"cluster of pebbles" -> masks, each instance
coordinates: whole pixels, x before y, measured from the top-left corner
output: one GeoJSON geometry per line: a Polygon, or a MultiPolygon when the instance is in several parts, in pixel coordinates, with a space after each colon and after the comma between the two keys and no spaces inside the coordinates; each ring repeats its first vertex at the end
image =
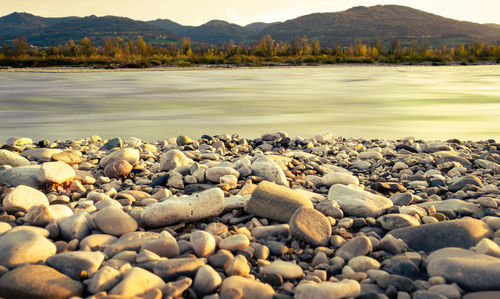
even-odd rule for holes
{"type": "Polygon", "coordinates": [[[151,144],[134,137],[125,142],[118,138],[103,140],[97,136],[81,140],[32,142],[30,138],[10,138],[0,151],[0,297],[9,298],[276,298],[412,298],[417,299],[500,298],[500,155],[500,145],[493,140],[475,142],[454,140],[429,142],[408,138],[395,141],[335,138],[327,133],[306,139],[279,132],[251,140],[234,135],[203,136],[197,141],[183,135],[151,144]]]}

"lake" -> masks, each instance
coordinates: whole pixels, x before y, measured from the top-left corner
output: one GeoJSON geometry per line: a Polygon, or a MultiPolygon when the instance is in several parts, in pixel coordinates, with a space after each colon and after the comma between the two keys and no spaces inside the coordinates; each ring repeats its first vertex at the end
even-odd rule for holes
{"type": "Polygon", "coordinates": [[[0,72],[0,143],[13,136],[41,139],[72,139],[97,135],[106,138],[135,136],[145,140],[154,141],[183,134],[197,138],[203,134],[235,133],[253,138],[269,132],[286,131],[289,135],[306,137],[328,132],[335,136],[396,139],[411,136],[427,140],[458,138],[480,140],[500,137],[500,65],[488,66],[350,66],[237,69],[208,69],[153,71],[57,73],[15,72],[0,72]]]}

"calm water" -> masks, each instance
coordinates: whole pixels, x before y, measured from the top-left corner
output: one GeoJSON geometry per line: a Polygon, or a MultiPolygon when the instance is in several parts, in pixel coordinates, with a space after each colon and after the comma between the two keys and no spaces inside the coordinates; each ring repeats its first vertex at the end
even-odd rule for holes
{"type": "Polygon", "coordinates": [[[310,136],[328,131],[335,136],[348,136],[378,138],[397,138],[411,136],[428,140],[456,138],[467,139],[500,138],[500,66],[399,67],[365,66],[336,66],[326,67],[259,69],[123,72],[67,73],[38,73],[0,72],[0,143],[10,136],[25,136],[37,139],[69,139],[99,135],[104,138],[119,136],[125,138],[133,136],[152,141],[184,134],[195,137],[205,134],[236,133],[248,137],[257,137],[266,132],[285,131],[291,135],[310,136]]]}

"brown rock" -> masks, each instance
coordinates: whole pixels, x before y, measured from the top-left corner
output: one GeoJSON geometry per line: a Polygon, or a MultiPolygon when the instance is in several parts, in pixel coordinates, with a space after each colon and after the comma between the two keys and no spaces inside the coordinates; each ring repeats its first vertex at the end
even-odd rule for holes
{"type": "Polygon", "coordinates": [[[126,161],[124,160],[117,160],[107,165],[105,169],[104,168],[104,173],[107,177],[111,177],[112,178],[125,176],[129,174],[132,170],[132,165],[126,161]]]}
{"type": "Polygon", "coordinates": [[[306,207],[300,207],[292,216],[289,223],[290,231],[293,236],[298,239],[306,242],[314,246],[325,246],[327,245],[332,232],[331,226],[326,216],[312,208],[306,207]]]}

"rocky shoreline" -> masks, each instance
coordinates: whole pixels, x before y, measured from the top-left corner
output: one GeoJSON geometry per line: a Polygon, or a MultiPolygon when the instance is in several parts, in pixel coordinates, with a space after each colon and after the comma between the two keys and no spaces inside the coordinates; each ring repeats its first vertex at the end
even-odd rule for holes
{"type": "Polygon", "coordinates": [[[500,298],[500,144],[495,141],[424,141],[409,137],[399,140],[373,140],[333,137],[327,133],[306,139],[278,132],[247,140],[236,135],[203,136],[195,141],[185,135],[149,144],[137,138],[102,140],[97,136],[80,140],[34,142],[28,138],[10,138],[0,151],[0,298],[286,298],[433,298],[500,298]]]}

